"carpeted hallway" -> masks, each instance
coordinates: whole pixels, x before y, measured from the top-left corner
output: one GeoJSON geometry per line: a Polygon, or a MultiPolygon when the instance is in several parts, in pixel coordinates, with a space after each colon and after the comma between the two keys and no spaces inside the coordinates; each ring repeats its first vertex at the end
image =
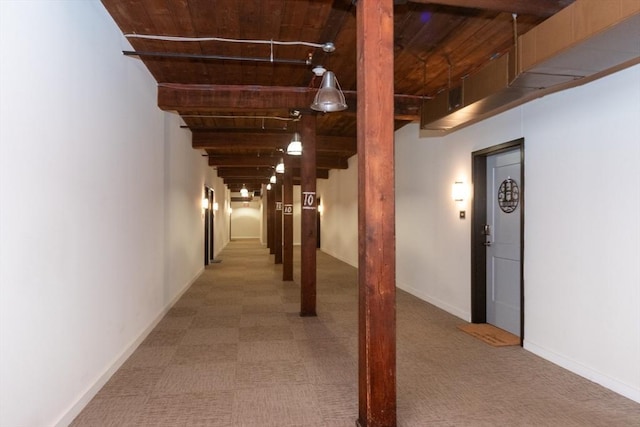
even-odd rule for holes
{"type": "MultiPolygon", "coordinates": [[[[281,268],[257,241],[234,241],[219,255],[223,262],[209,266],[130,358],[74,421],[72,426],[354,426],[357,413],[357,270],[318,251],[318,318],[299,318],[299,251],[296,256],[295,282],[281,282],[281,268]]],[[[398,425],[407,426],[640,426],[640,405],[564,370],[517,347],[492,347],[455,328],[464,322],[400,290],[397,297],[398,332],[397,355],[398,425]]]]}

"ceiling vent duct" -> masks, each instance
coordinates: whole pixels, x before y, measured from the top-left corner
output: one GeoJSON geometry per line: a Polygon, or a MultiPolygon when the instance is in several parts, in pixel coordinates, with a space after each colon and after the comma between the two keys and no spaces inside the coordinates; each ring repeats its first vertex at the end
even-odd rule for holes
{"type": "Polygon", "coordinates": [[[517,48],[494,60],[477,72],[466,77],[460,86],[442,91],[433,98],[425,101],[422,109],[421,129],[442,132],[451,131],[487,118],[528,101],[557,91],[576,86],[640,62],[640,1],[635,6],[623,0],[612,2],[596,2],[592,0],[579,0],[518,38],[517,48]]]}

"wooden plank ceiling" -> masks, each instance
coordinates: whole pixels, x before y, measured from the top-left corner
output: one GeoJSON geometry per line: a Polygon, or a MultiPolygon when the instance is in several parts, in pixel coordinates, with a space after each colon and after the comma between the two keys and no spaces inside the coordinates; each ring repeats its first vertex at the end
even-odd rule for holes
{"type": "MultiPolygon", "coordinates": [[[[262,183],[266,183],[298,125],[290,114],[294,109],[303,114],[316,114],[309,108],[321,80],[310,70],[318,64],[334,72],[345,94],[349,108],[342,112],[317,114],[318,178],[327,178],[329,169],[347,169],[347,159],[356,153],[356,37],[355,2],[347,0],[101,0],[124,34],[197,38],[218,38],[262,41],[254,43],[237,43],[225,41],[174,41],[129,37],[134,55],[131,60],[142,60],[158,83],[158,104],[161,109],[178,112],[193,135],[193,147],[207,154],[209,161],[233,192],[245,184],[251,190],[259,190],[262,183]],[[318,44],[333,42],[336,51],[330,52],[312,46],[270,44],[271,40],[278,42],[300,41],[318,44]]],[[[422,101],[445,88],[459,85],[461,79],[508,50],[514,43],[513,13],[517,13],[517,33],[521,35],[574,0],[395,0],[395,58],[380,58],[394,61],[394,84],[396,129],[419,118],[422,101]]],[[[300,174],[294,163],[294,174],[300,174]]]]}

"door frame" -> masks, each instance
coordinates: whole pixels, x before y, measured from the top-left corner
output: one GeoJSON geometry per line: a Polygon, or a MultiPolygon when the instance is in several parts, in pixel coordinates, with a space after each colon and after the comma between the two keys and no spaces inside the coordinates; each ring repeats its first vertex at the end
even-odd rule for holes
{"type": "Polygon", "coordinates": [[[214,207],[215,197],[215,190],[209,188],[208,196],[210,209],[209,216],[209,258],[208,262],[211,263],[215,262],[215,211],[214,207]]]}
{"type": "Polygon", "coordinates": [[[204,212],[204,265],[207,266],[213,261],[214,257],[214,213],[212,208],[214,201],[214,191],[205,185],[204,188],[205,197],[208,201],[208,205],[204,212]]]}
{"type": "Polygon", "coordinates": [[[520,138],[498,145],[472,152],[472,178],[473,188],[471,228],[471,323],[486,323],[486,249],[484,245],[485,237],[482,233],[483,227],[487,220],[487,158],[492,155],[497,154],[519,148],[521,165],[520,190],[520,285],[520,343],[523,344],[525,331],[524,326],[524,235],[525,187],[524,138],[520,138]]]}

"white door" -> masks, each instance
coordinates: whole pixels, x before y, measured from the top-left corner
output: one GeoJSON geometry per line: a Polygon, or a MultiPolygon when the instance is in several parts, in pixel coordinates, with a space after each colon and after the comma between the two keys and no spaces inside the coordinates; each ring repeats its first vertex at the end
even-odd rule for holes
{"type": "Polygon", "coordinates": [[[520,149],[512,150],[487,157],[487,219],[488,223],[485,227],[487,258],[487,300],[486,312],[487,322],[521,337],[521,253],[521,214],[520,192],[521,188],[521,158],[520,149]]]}

